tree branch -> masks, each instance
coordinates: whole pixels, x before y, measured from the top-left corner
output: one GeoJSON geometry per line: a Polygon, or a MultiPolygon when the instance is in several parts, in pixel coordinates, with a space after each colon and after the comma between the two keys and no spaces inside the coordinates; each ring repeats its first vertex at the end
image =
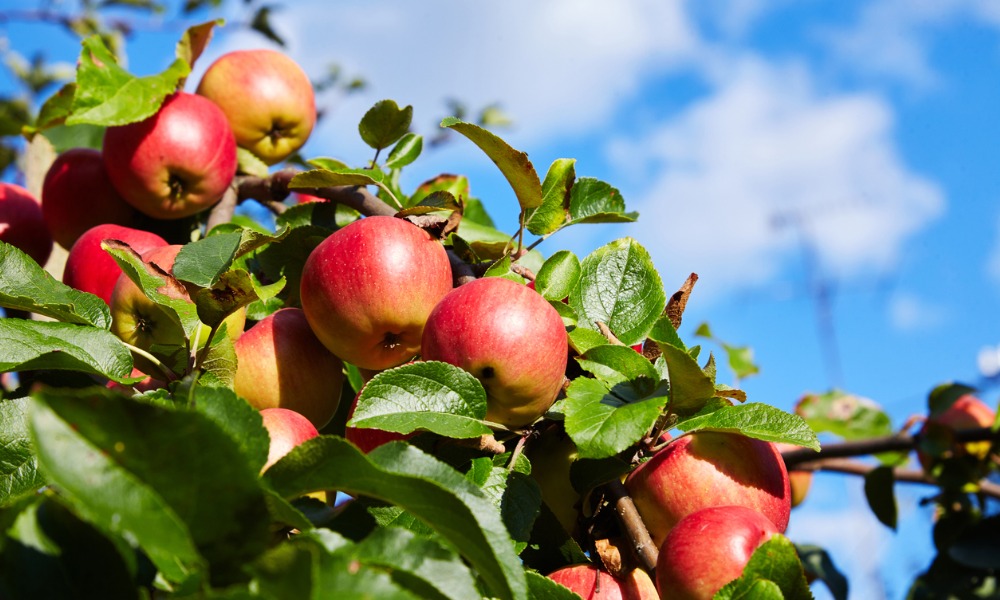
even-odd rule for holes
{"type": "MultiPolygon", "coordinates": [[[[873,465],[854,460],[839,458],[828,458],[823,460],[800,463],[796,466],[796,470],[819,471],[826,471],[865,476],[879,466],[873,465]]],[[[929,485],[938,485],[934,479],[926,475],[922,470],[912,469],[896,468],[893,472],[895,480],[899,481],[929,485]]],[[[980,491],[990,497],[1000,499],[1000,485],[983,479],[979,484],[980,491]]]]}
{"type": "MultiPolygon", "coordinates": [[[[903,433],[897,435],[873,438],[862,440],[825,444],[819,452],[803,448],[799,448],[782,452],[786,465],[790,467],[805,463],[810,463],[832,458],[841,458],[863,456],[888,452],[910,451],[915,449],[918,445],[920,436],[903,433]]],[[[977,428],[954,432],[954,442],[967,442],[992,440],[995,442],[1000,441],[1000,434],[993,432],[991,428],[977,428]]]]}
{"type": "Polygon", "coordinates": [[[658,558],[658,549],[652,539],[624,485],[619,480],[614,480],[604,486],[607,496],[606,496],[636,555],[642,563],[643,568],[650,572],[655,570],[658,558]]]}

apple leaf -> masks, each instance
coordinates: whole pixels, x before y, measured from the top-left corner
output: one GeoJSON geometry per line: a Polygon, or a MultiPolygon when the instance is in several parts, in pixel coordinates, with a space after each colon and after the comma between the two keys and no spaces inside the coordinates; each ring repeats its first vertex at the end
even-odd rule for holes
{"type": "Polygon", "coordinates": [[[707,402],[716,395],[715,386],[713,381],[698,364],[693,356],[680,348],[669,344],[659,344],[669,377],[671,391],[669,410],[681,416],[689,416],[700,412],[707,402]]]}
{"type": "Polygon", "coordinates": [[[164,99],[178,89],[180,84],[190,73],[190,67],[183,59],[176,59],[163,73],[137,78],[118,65],[115,57],[105,45],[98,34],[85,39],[78,63],[75,93],[72,106],[72,113],[65,121],[67,125],[88,124],[107,126],[117,126],[144,120],[157,112],[164,99]]]}
{"type": "Polygon", "coordinates": [[[396,102],[390,99],[386,99],[378,102],[363,116],[359,124],[359,132],[364,142],[371,147],[378,150],[388,147],[402,138],[408,132],[412,119],[412,106],[407,106],[401,109],[396,102]]]}
{"type": "Polygon", "coordinates": [[[619,191],[605,182],[592,178],[580,178],[575,182],[570,191],[569,214],[570,224],[589,223],[634,222],[639,215],[635,212],[625,213],[625,203],[619,191]]]}
{"type": "Polygon", "coordinates": [[[581,325],[595,330],[597,321],[605,323],[623,344],[632,345],[643,341],[663,311],[666,301],[661,280],[647,251],[637,242],[630,238],[622,238],[595,250],[583,260],[581,267],[581,278],[570,296],[570,304],[579,316],[581,325]]]}
{"type": "Polygon", "coordinates": [[[485,271],[483,277],[501,277],[515,282],[524,286],[525,282],[525,278],[512,270],[512,261],[509,254],[504,254],[485,271]]]}
{"type": "Polygon", "coordinates": [[[268,244],[283,240],[290,233],[290,227],[285,227],[276,234],[263,233],[242,227],[231,231],[212,229],[216,232],[204,238],[184,245],[177,255],[172,271],[176,278],[205,288],[213,287],[221,276],[232,268],[235,260],[268,244]]]}
{"type": "Polygon", "coordinates": [[[599,346],[608,344],[608,340],[602,334],[595,330],[578,327],[568,332],[569,343],[571,348],[578,354],[583,354],[592,348],[599,346]]]}
{"type": "Polygon", "coordinates": [[[236,442],[205,414],[184,408],[172,409],[138,402],[99,387],[80,392],[49,389],[35,393],[31,421],[32,440],[42,468],[62,495],[72,501],[75,512],[104,530],[135,540],[169,581],[183,581],[209,564],[212,582],[223,585],[239,575],[243,564],[265,551],[270,538],[267,507],[255,471],[251,468],[236,442]]]}
{"type": "Polygon", "coordinates": [[[397,505],[426,523],[458,550],[476,569],[492,595],[507,599],[527,599],[524,571],[499,513],[480,489],[446,464],[406,443],[393,442],[375,449],[367,456],[344,439],[322,435],[306,441],[277,462],[264,475],[265,481],[286,498],[296,497],[314,491],[336,489],[348,494],[367,496],[397,505]]]}
{"type": "Polygon", "coordinates": [[[482,489],[501,513],[502,518],[519,552],[526,546],[530,537],[532,526],[539,513],[542,500],[540,487],[536,481],[528,474],[496,465],[490,457],[481,457],[473,461],[473,470],[466,476],[482,489]]]}
{"type": "Polygon", "coordinates": [[[579,284],[582,269],[578,257],[570,251],[562,250],[553,254],[543,263],[542,267],[537,273],[534,286],[536,291],[548,300],[560,301],[568,297],[573,289],[579,284]]]}
{"type": "Polygon", "coordinates": [[[868,399],[841,391],[835,390],[824,394],[807,394],[797,402],[795,412],[804,418],[811,428],[819,433],[828,432],[848,440],[893,435],[893,430],[890,417],[874,402],[868,399]]]}
{"type": "Polygon", "coordinates": [[[562,301],[548,300],[548,301],[556,310],[562,320],[564,325],[568,328],[575,328],[578,322],[578,317],[573,309],[568,305],[562,301]]]}
{"type": "Polygon", "coordinates": [[[408,205],[413,205],[419,203],[426,197],[438,191],[448,192],[460,200],[467,200],[470,196],[470,185],[467,177],[461,175],[443,174],[419,184],[408,200],[408,205]]]}
{"type": "Polygon", "coordinates": [[[423,136],[412,133],[406,133],[396,144],[390,153],[385,164],[389,169],[399,169],[414,162],[418,158],[422,151],[423,143],[423,136]]]}
{"type": "Polygon", "coordinates": [[[244,148],[237,147],[237,172],[241,174],[251,175],[256,177],[265,178],[269,176],[269,168],[267,164],[250,151],[244,148]]]}
{"type": "Polygon", "coordinates": [[[835,600],[848,600],[848,591],[849,587],[847,579],[836,567],[827,551],[815,545],[796,544],[796,549],[804,569],[808,576],[814,577],[822,581],[827,587],[835,600]]]}
{"type": "Polygon", "coordinates": [[[1000,548],[996,542],[1000,537],[1000,516],[993,514],[984,517],[972,526],[964,528],[955,538],[948,547],[947,551],[948,557],[964,566],[984,570],[995,570],[1000,568],[1000,548]]]}
{"type": "Polygon", "coordinates": [[[723,407],[707,414],[695,416],[680,423],[678,427],[685,432],[705,430],[738,433],[751,437],[771,442],[779,442],[791,444],[819,451],[821,446],[815,433],[802,417],[763,403],[750,403],[723,407]]]}
{"type": "MultiPolygon", "coordinates": [[[[643,399],[653,394],[656,390],[660,381],[659,375],[651,362],[629,347],[606,344],[589,349],[583,356],[577,357],[577,361],[584,370],[592,374],[611,389],[615,395],[625,401],[634,401],[643,399]]],[[[666,396],[666,389],[659,394],[666,396]]]]}
{"type": "Polygon", "coordinates": [[[132,356],[121,340],[109,331],[88,326],[65,323],[4,318],[0,322],[0,372],[47,369],[77,371],[102,376],[120,382],[134,382],[138,380],[129,377],[133,366],[132,356]]]}
{"type": "Polygon", "coordinates": [[[421,429],[454,438],[471,438],[492,433],[482,421],[486,415],[487,407],[486,394],[480,382],[471,374],[450,364],[436,361],[421,361],[384,371],[371,379],[363,389],[349,427],[372,428],[406,434],[421,429]]]}
{"type": "Polygon", "coordinates": [[[539,207],[543,202],[542,186],[537,173],[526,153],[514,149],[498,136],[476,125],[462,121],[452,116],[441,121],[441,126],[457,131],[472,141],[496,164],[514,191],[522,211],[526,211],[539,207]]]}
{"type": "Polygon", "coordinates": [[[193,68],[198,58],[200,57],[211,40],[216,26],[221,26],[225,23],[222,19],[218,19],[189,27],[178,42],[176,46],[175,53],[176,57],[184,62],[191,68],[193,68]]]}
{"type": "Polygon", "coordinates": [[[660,345],[667,344],[683,351],[686,353],[687,349],[685,344],[681,339],[669,317],[663,315],[657,319],[646,338],[660,345]]]}
{"type": "Polygon", "coordinates": [[[567,388],[566,399],[561,405],[565,415],[565,426],[567,433],[578,447],[580,458],[607,458],[615,455],[641,440],[660,415],[667,396],[656,396],[628,403],[617,397],[607,385],[595,379],[578,378],[567,388]]]}
{"type": "MultiPolygon", "coordinates": [[[[73,101],[76,93],[76,82],[69,82],[64,85],[44,102],[34,124],[24,126],[24,131],[35,133],[64,123],[67,117],[71,114],[73,101]]],[[[9,135],[16,135],[16,133],[10,133],[9,135]]]]}
{"type": "Polygon", "coordinates": [[[556,159],[549,168],[542,185],[542,203],[526,213],[526,223],[528,231],[536,235],[543,236],[554,232],[566,224],[569,215],[568,210],[570,191],[574,184],[575,178],[575,159],[556,159]]]}
{"type": "Polygon", "coordinates": [[[897,525],[898,511],[895,495],[895,479],[893,467],[884,465],[871,470],[864,478],[864,492],[870,508],[878,520],[889,528],[896,530],[897,525]]]}
{"type": "Polygon", "coordinates": [[[439,211],[450,211],[461,210],[462,207],[458,200],[449,191],[436,191],[422,198],[419,203],[410,206],[398,212],[397,216],[401,217],[405,216],[426,214],[439,211]]]}
{"type": "Polygon", "coordinates": [[[755,550],[743,571],[741,577],[729,583],[715,594],[714,600],[734,600],[748,598],[756,598],[784,600],[809,600],[813,598],[794,545],[784,535],[776,534],[770,539],[755,550]]]}
{"type": "Polygon", "coordinates": [[[527,572],[527,580],[530,596],[534,600],[579,600],[580,596],[571,590],[553,580],[534,571],[527,572]]]}
{"type": "Polygon", "coordinates": [[[199,383],[195,385],[192,395],[191,406],[211,420],[234,441],[252,470],[259,473],[267,461],[270,439],[259,411],[228,388],[203,386],[199,383]]]}
{"type": "Polygon", "coordinates": [[[45,485],[46,481],[38,469],[36,457],[32,451],[27,414],[29,398],[17,398],[0,401],[0,507],[8,506],[16,499],[35,492],[45,485]]]}
{"type": "Polygon", "coordinates": [[[106,303],[97,296],[76,290],[57,280],[21,250],[10,244],[0,241],[0,306],[13,309],[37,313],[63,322],[90,325],[103,329],[109,329],[111,321],[110,310],[106,303]]]}

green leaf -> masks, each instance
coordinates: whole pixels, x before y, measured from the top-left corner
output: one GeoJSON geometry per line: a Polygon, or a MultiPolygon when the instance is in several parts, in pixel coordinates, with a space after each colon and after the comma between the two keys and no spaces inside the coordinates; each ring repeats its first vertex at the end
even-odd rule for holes
{"type": "Polygon", "coordinates": [[[963,529],[956,537],[953,543],[948,547],[947,554],[950,558],[965,566],[977,569],[994,570],[1000,568],[1000,522],[1000,516],[994,514],[981,520],[974,525],[963,529]]]}
{"type": "Polygon", "coordinates": [[[346,170],[350,168],[348,164],[338,159],[327,157],[321,157],[308,160],[305,164],[321,169],[331,171],[337,171],[346,170]]]}
{"type": "Polygon", "coordinates": [[[0,240],[0,306],[40,314],[64,322],[88,325],[108,330],[111,322],[110,310],[106,303],[97,296],[76,290],[57,280],[18,248],[0,240]]]}
{"type": "Polygon", "coordinates": [[[569,216],[572,223],[627,222],[631,222],[637,219],[637,213],[625,213],[625,203],[619,191],[605,182],[592,178],[580,178],[573,185],[570,191],[569,216]]]}
{"type": "Polygon", "coordinates": [[[569,251],[563,250],[555,253],[547,259],[538,272],[535,281],[535,290],[548,300],[556,300],[560,301],[568,297],[572,291],[579,283],[582,269],[579,260],[576,255],[569,251]]]}
{"type": "Polygon", "coordinates": [[[107,330],[75,324],[5,318],[0,320],[0,372],[47,369],[79,371],[109,378],[119,382],[136,381],[130,377],[133,364],[131,354],[121,340],[107,330]]]}
{"type": "Polygon", "coordinates": [[[432,361],[424,361],[405,365],[379,373],[366,384],[362,391],[349,427],[370,428],[407,434],[420,429],[455,438],[471,438],[491,433],[490,429],[482,422],[486,415],[487,407],[486,394],[480,382],[468,372],[447,363],[432,361]]]}
{"type": "Polygon", "coordinates": [[[461,206],[454,196],[450,192],[444,191],[436,191],[426,196],[417,204],[413,205],[398,212],[397,216],[405,216],[425,214],[441,211],[451,211],[460,210],[461,206]]]}
{"type": "MultiPolygon", "coordinates": [[[[46,100],[40,110],[34,126],[29,126],[29,131],[36,132],[63,124],[71,113],[73,100],[76,93],[76,82],[71,82],[65,84],[55,93],[46,100]]],[[[9,135],[18,135],[20,131],[10,133],[9,135]]]]}
{"type": "Polygon", "coordinates": [[[977,389],[964,384],[949,382],[935,387],[928,396],[928,413],[930,417],[936,417],[948,410],[954,403],[957,400],[963,396],[977,393],[977,389]]]}
{"type": "Polygon", "coordinates": [[[680,337],[671,321],[667,316],[663,315],[658,318],[653,327],[647,335],[647,339],[651,340],[659,345],[666,344],[670,345],[687,353],[686,346],[680,337]]]}
{"type": "Polygon", "coordinates": [[[801,416],[788,413],[772,406],[760,403],[751,403],[720,408],[706,415],[699,415],[684,421],[678,426],[683,432],[705,430],[738,433],[751,437],[771,442],[792,444],[819,451],[820,445],[816,435],[801,416]]]}
{"type": "Polygon", "coordinates": [[[171,409],[138,402],[106,390],[91,388],[83,396],[66,391],[46,390],[36,393],[30,419],[32,438],[41,467],[79,514],[102,529],[135,540],[169,581],[182,581],[204,568],[206,559],[211,566],[212,581],[222,585],[239,576],[244,563],[264,551],[270,537],[267,508],[256,474],[235,442],[208,416],[188,409],[171,409]]]}
{"type": "Polygon", "coordinates": [[[176,279],[189,282],[201,287],[212,287],[226,271],[232,268],[235,260],[269,244],[283,240],[290,233],[290,228],[284,228],[276,234],[264,233],[245,228],[240,228],[232,231],[213,229],[214,233],[200,240],[186,244],[178,253],[172,271],[176,279]]]}
{"type": "Polygon", "coordinates": [[[364,495],[395,504],[421,519],[451,543],[477,570],[493,595],[502,598],[526,599],[527,595],[524,570],[516,555],[509,535],[498,513],[481,490],[450,467],[406,443],[395,442],[379,447],[366,456],[345,440],[329,436],[321,436],[309,440],[294,449],[266,472],[264,478],[277,491],[288,498],[326,489],[337,489],[351,495],[364,495]]]}
{"type": "Polygon", "coordinates": [[[461,175],[443,174],[421,183],[410,197],[408,203],[410,205],[414,205],[420,202],[426,197],[436,192],[447,192],[456,198],[462,200],[466,200],[470,199],[470,185],[467,177],[461,175]]]}
{"type": "Polygon", "coordinates": [[[394,100],[387,99],[378,102],[370,109],[366,113],[359,124],[359,132],[364,142],[374,149],[379,150],[386,148],[399,140],[408,132],[412,119],[412,106],[407,106],[401,109],[394,100]]]}
{"type": "Polygon", "coordinates": [[[117,126],[144,120],[157,112],[164,99],[178,89],[181,81],[189,75],[191,67],[184,61],[178,58],[163,73],[139,78],[135,77],[119,66],[115,57],[104,44],[100,36],[94,35],[84,40],[83,47],[78,63],[75,95],[73,100],[72,113],[65,122],[70,125],[86,123],[107,126],[117,126]]]}
{"type": "Polygon", "coordinates": [[[479,467],[481,472],[472,476],[472,480],[479,485],[501,513],[502,518],[513,540],[517,541],[519,550],[524,548],[530,537],[532,527],[539,514],[542,498],[539,484],[528,474],[493,464],[489,456],[473,460],[474,468],[479,467]]]}
{"type": "Polygon", "coordinates": [[[472,141],[495,163],[506,178],[515,193],[522,211],[526,211],[539,207],[543,203],[542,185],[535,170],[526,153],[513,149],[503,140],[489,131],[471,123],[467,123],[450,116],[442,121],[441,126],[457,131],[472,141]]]}
{"type": "Polygon", "coordinates": [[[626,345],[637,344],[644,339],[662,313],[666,303],[661,280],[647,251],[632,238],[623,238],[597,249],[583,260],[580,282],[570,296],[570,304],[579,316],[581,325],[596,329],[595,323],[602,322],[607,325],[620,341],[626,345]]]}
{"type": "Polygon", "coordinates": [[[823,394],[808,394],[802,397],[797,404],[795,411],[804,418],[811,428],[818,433],[828,432],[848,440],[887,436],[894,434],[890,418],[874,401],[838,390],[834,390],[823,394]]]}
{"type": "Polygon", "coordinates": [[[567,588],[551,579],[533,571],[527,571],[527,579],[530,596],[533,600],[579,600],[580,596],[567,588]]]}
{"type": "Polygon", "coordinates": [[[574,184],[575,176],[575,159],[556,159],[549,168],[542,185],[542,204],[527,213],[526,218],[527,229],[533,234],[541,236],[548,235],[565,225],[568,219],[568,210],[570,191],[574,184]]]}
{"type": "Polygon", "coordinates": [[[577,378],[568,388],[564,405],[566,431],[578,447],[580,458],[605,458],[613,456],[641,440],[657,419],[666,401],[666,396],[653,397],[626,404],[612,393],[606,385],[594,379],[577,378]]]}
{"type": "Polygon", "coordinates": [[[228,323],[223,323],[212,339],[210,345],[200,366],[202,373],[198,383],[208,386],[219,388],[233,388],[238,361],[233,340],[229,336],[226,331],[228,323]]]}
{"type": "Polygon", "coordinates": [[[755,550],[745,568],[741,577],[725,586],[714,596],[715,600],[756,599],[812,600],[813,596],[807,582],[794,545],[784,535],[776,534],[755,550]]]}
{"type": "Polygon", "coordinates": [[[197,385],[193,392],[192,408],[206,416],[211,420],[234,441],[252,470],[259,472],[267,461],[270,439],[258,410],[239,397],[231,389],[219,387],[209,387],[197,385]]]}
{"type": "Polygon", "coordinates": [[[660,344],[661,355],[666,364],[669,376],[671,392],[669,410],[681,416],[686,416],[695,414],[702,410],[706,403],[715,396],[715,386],[713,380],[703,371],[694,358],[688,352],[669,344],[660,344]]]}
{"type": "Polygon", "coordinates": [[[898,511],[894,491],[895,479],[893,467],[883,465],[875,468],[864,477],[864,489],[866,498],[872,511],[878,520],[891,529],[896,530],[898,511]]]}
{"type": "Polygon", "coordinates": [[[651,362],[629,347],[607,344],[590,349],[576,360],[584,370],[592,374],[610,388],[617,397],[625,401],[633,401],[642,399],[654,393],[659,383],[659,375],[651,362]]]}
{"type": "Polygon", "coordinates": [[[288,185],[289,189],[300,189],[307,190],[315,188],[343,186],[359,186],[376,185],[386,192],[392,194],[386,184],[385,177],[381,171],[372,169],[347,169],[336,171],[328,171],[324,169],[315,169],[299,173],[294,176],[288,185]]]}
{"type": "Polygon", "coordinates": [[[250,28],[264,36],[264,37],[280,46],[285,47],[285,41],[273,28],[270,21],[271,12],[274,7],[270,5],[263,5],[258,8],[251,19],[250,28]]]}
{"type": "Polygon", "coordinates": [[[848,600],[848,592],[849,586],[847,578],[837,569],[827,551],[817,546],[796,544],[796,550],[802,563],[807,576],[811,576],[819,579],[826,585],[835,600],[848,600]]]}
{"type": "Polygon", "coordinates": [[[418,158],[422,151],[423,143],[423,137],[417,134],[411,133],[406,133],[396,144],[390,153],[386,162],[386,167],[393,169],[399,169],[414,162],[418,158]]]}
{"type": "Polygon", "coordinates": [[[216,26],[220,26],[225,23],[221,18],[216,20],[207,22],[192,26],[186,29],[183,35],[176,45],[175,52],[176,57],[192,68],[211,40],[216,26]]]}
{"type": "Polygon", "coordinates": [[[36,458],[32,450],[27,414],[29,398],[0,400],[0,507],[5,507],[21,497],[35,492],[45,485],[46,481],[38,469],[36,458]]]}
{"type": "Polygon", "coordinates": [[[266,179],[269,175],[269,168],[267,164],[250,151],[244,148],[237,147],[237,172],[243,174],[250,175],[266,179]]]}
{"type": "Polygon", "coordinates": [[[595,330],[578,327],[568,332],[569,344],[574,351],[579,354],[583,354],[592,348],[603,345],[609,345],[608,340],[602,334],[595,330]]]}

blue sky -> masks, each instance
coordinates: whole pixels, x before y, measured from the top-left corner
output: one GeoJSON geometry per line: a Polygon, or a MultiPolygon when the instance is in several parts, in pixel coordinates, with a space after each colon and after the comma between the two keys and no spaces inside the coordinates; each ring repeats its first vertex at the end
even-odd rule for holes
{"type": "MultiPolygon", "coordinates": [[[[789,409],[802,393],[838,386],[881,403],[898,422],[922,410],[930,387],[947,380],[979,381],[979,354],[1000,344],[1000,324],[994,316],[1000,295],[1000,118],[1000,5],[991,0],[735,0],[602,2],[594,0],[486,3],[345,1],[334,4],[316,1],[290,3],[273,17],[289,41],[288,52],[316,77],[330,61],[369,80],[362,94],[320,96],[328,114],[304,150],[307,156],[333,156],[358,165],[371,156],[357,135],[357,121],[374,102],[386,97],[414,106],[414,129],[431,136],[450,96],[477,108],[498,100],[516,123],[499,134],[528,154],[541,173],[558,157],[577,157],[577,174],[601,178],[618,187],[641,221],[629,226],[585,226],[556,235],[539,247],[546,254],[565,247],[582,255],[619,236],[633,236],[651,252],[668,288],[675,288],[692,270],[701,275],[681,332],[688,338],[702,320],[730,343],[752,345],[762,372],[741,383],[753,399],[789,409]],[[829,289],[829,335],[819,335],[815,288],[829,289]]],[[[826,545],[852,578],[858,598],[903,597],[906,583],[929,559],[929,513],[913,506],[922,489],[901,489],[901,533],[889,534],[863,509],[860,481],[822,475],[816,495],[792,518],[792,539],[826,545]]],[[[491,162],[464,139],[427,154],[405,174],[409,187],[443,171],[465,173],[503,228],[514,229],[516,200],[491,162]]],[[[50,27],[10,23],[0,27],[9,47],[28,56],[39,47],[72,64],[78,44],[50,27]]],[[[169,59],[177,32],[146,32],[129,42],[130,66],[140,74],[161,70],[169,59]]],[[[220,31],[190,84],[213,58],[230,49],[267,44],[231,24],[220,31]]],[[[0,70],[0,92],[11,88],[9,74],[0,70]]],[[[996,405],[996,389],[986,388],[983,398],[996,405]]],[[[0,10],[21,4],[2,0],[0,10]]]]}

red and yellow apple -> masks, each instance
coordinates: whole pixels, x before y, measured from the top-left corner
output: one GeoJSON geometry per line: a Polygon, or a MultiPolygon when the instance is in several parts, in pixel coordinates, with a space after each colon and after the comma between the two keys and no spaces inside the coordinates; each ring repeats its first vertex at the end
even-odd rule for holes
{"type": "Polygon", "coordinates": [[[564,567],[551,573],[547,577],[576,593],[584,600],[656,600],[660,597],[649,575],[643,571],[636,569],[623,579],[619,579],[590,563],[584,563],[564,567]]]}
{"type": "Polygon", "coordinates": [[[93,227],[80,236],[70,249],[63,274],[63,282],[76,289],[97,295],[110,305],[112,292],[122,272],[115,259],[100,246],[102,242],[109,239],[118,240],[126,243],[139,254],[143,255],[155,248],[168,245],[165,239],[153,233],[113,224],[105,224],[93,227]]]}
{"type": "Polygon", "coordinates": [[[774,444],[734,433],[699,431],[676,438],[630,474],[625,484],[654,542],[661,545],[670,531],[684,516],[706,508],[725,505],[739,505],[756,510],[771,520],[781,533],[787,528],[791,506],[791,496],[789,478],[783,459],[774,444]]]}
{"type": "Polygon", "coordinates": [[[264,471],[299,445],[307,440],[318,436],[319,432],[310,420],[293,410],[277,407],[260,410],[260,414],[265,428],[268,432],[270,439],[267,461],[262,469],[264,471]]]}
{"type": "MultiPolygon", "coordinates": [[[[792,469],[788,470],[791,496],[791,507],[796,507],[802,503],[808,494],[813,478],[813,472],[810,470],[798,469],[792,469]]],[[[776,446],[779,452],[784,452],[803,448],[792,444],[782,443],[777,443],[776,446]]]]}
{"type": "MultiPolygon", "coordinates": [[[[356,446],[363,452],[367,454],[376,448],[390,442],[410,439],[415,433],[406,434],[370,428],[361,428],[346,426],[344,437],[356,446]]],[[[354,399],[348,413],[347,420],[350,421],[354,414],[360,397],[360,392],[354,399]]]]}
{"type": "Polygon", "coordinates": [[[234,343],[238,362],[234,386],[235,391],[257,409],[277,408],[290,409],[306,417],[317,428],[321,428],[329,422],[339,405],[344,377],[342,361],[327,350],[313,333],[301,309],[288,307],[279,310],[254,324],[234,343]]]}
{"type": "Polygon", "coordinates": [[[404,220],[386,216],[373,216],[357,220],[331,234],[312,251],[303,268],[300,291],[302,308],[314,333],[328,349],[343,360],[363,369],[382,370],[403,364],[419,353],[424,325],[432,309],[452,288],[451,267],[444,247],[423,230],[404,220]]]}
{"type": "MultiPolygon", "coordinates": [[[[917,434],[924,445],[936,444],[944,437],[949,437],[955,433],[972,429],[992,427],[996,419],[996,410],[971,394],[965,394],[957,399],[947,408],[939,414],[930,416],[917,434]]],[[[948,450],[952,456],[973,456],[983,460],[991,449],[991,442],[987,440],[952,445],[948,450]]],[[[932,468],[934,460],[929,453],[918,448],[918,457],[924,469],[928,471],[932,468]]]]}
{"type": "Polygon", "coordinates": [[[52,250],[53,241],[44,221],[42,208],[39,201],[26,189],[16,184],[0,182],[0,240],[19,248],[40,265],[45,265],[52,250]]]}
{"type": "Polygon", "coordinates": [[[231,51],[215,61],[204,74],[196,91],[219,106],[226,115],[239,146],[248,150],[269,165],[279,162],[300,148],[309,138],[316,121],[314,90],[308,77],[295,61],[280,52],[264,49],[231,51]]]}
{"type": "Polygon", "coordinates": [[[488,406],[486,419],[510,427],[523,427],[531,424],[549,408],[562,388],[567,364],[568,340],[564,324],[557,311],[541,296],[525,286],[506,279],[493,277],[478,279],[454,289],[436,305],[427,320],[423,335],[422,359],[443,361],[464,369],[479,379],[486,391],[488,406]]]}
{"type": "Polygon", "coordinates": [[[159,219],[178,219],[202,212],[216,203],[231,184],[237,168],[236,143],[226,117],[214,103],[201,96],[179,92],[165,100],[157,113],[143,121],[107,128],[103,143],[103,155],[107,172],[113,185],[127,202],[146,215],[159,219]]]}

